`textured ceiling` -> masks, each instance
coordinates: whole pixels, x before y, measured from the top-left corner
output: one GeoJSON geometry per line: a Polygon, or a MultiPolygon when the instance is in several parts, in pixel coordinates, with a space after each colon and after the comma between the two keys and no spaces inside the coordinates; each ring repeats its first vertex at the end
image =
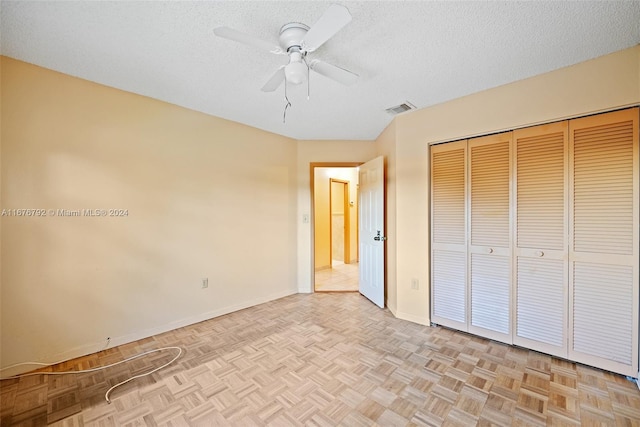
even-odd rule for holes
{"type": "Polygon", "coordinates": [[[1,1],[0,49],[3,55],[116,88],[129,91],[297,139],[375,139],[392,118],[384,109],[408,101],[420,108],[587,60],[640,43],[640,2],[517,2],[337,1],[349,9],[353,20],[311,56],[353,71],[361,77],[355,85],[344,86],[317,74],[310,75],[310,100],[306,99],[306,86],[289,86],[288,94],[292,105],[283,124],[284,96],[283,86],[271,94],[259,90],[279,66],[286,64],[287,56],[277,55],[214,36],[213,28],[226,26],[276,43],[280,26],[293,20],[312,26],[332,2],[250,1],[164,2],[132,1],[26,2],[1,1]]]}

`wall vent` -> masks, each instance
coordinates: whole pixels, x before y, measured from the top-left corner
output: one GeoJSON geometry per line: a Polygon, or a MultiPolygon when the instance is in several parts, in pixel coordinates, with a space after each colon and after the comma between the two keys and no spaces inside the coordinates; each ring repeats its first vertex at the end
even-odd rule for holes
{"type": "Polygon", "coordinates": [[[407,101],[397,106],[392,107],[385,110],[388,114],[395,115],[411,110],[416,109],[416,107],[412,104],[407,101]]]}

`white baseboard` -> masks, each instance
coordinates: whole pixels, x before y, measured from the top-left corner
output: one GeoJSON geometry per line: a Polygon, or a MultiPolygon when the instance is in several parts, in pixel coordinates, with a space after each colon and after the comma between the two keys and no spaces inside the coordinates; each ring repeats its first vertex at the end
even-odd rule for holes
{"type": "Polygon", "coordinates": [[[400,319],[410,321],[414,323],[421,324],[421,325],[430,326],[430,319],[421,317],[406,313],[401,312],[397,311],[399,312],[393,314],[400,319]]]}
{"type": "MultiPolygon", "coordinates": [[[[257,305],[295,294],[297,292],[288,290],[268,295],[233,305],[196,315],[156,327],[117,337],[111,337],[109,348],[125,344],[142,339],[207,320],[257,305]]],[[[95,353],[104,349],[105,342],[101,341],[85,344],[56,354],[43,357],[39,360],[31,361],[50,365],[95,353]]],[[[39,368],[39,366],[31,365],[23,365],[2,370],[2,378],[21,374],[39,368]]]]}
{"type": "Polygon", "coordinates": [[[391,313],[392,313],[394,317],[398,318],[397,311],[397,307],[395,306],[387,305],[387,307],[391,313]]]}
{"type": "Polygon", "coordinates": [[[298,293],[303,293],[307,294],[308,293],[313,293],[311,286],[300,286],[298,289],[298,293]]]}

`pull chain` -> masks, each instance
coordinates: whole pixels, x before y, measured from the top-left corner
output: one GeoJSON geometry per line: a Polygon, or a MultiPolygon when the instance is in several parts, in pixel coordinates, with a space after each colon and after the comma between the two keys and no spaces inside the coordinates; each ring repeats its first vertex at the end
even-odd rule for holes
{"type": "Polygon", "coordinates": [[[286,79],[285,77],[284,88],[284,92],[286,104],[284,108],[283,117],[283,123],[286,123],[286,117],[287,109],[292,105],[289,100],[287,94],[287,84],[286,79]]]}
{"type": "Polygon", "coordinates": [[[307,100],[311,99],[310,98],[310,69],[309,64],[306,59],[307,58],[303,58],[304,61],[306,66],[307,66],[307,100]]]}

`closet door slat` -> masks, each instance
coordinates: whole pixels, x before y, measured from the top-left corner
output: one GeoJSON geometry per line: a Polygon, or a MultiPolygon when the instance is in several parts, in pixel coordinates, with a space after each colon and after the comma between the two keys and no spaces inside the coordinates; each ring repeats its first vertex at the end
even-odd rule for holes
{"type": "Polygon", "coordinates": [[[465,271],[466,263],[466,255],[464,252],[442,251],[435,251],[433,257],[433,281],[434,285],[433,296],[433,313],[434,319],[440,319],[437,323],[446,324],[441,320],[445,319],[462,324],[466,324],[466,275],[465,271]]]}
{"type": "Polygon", "coordinates": [[[476,246],[497,247],[508,248],[510,239],[509,226],[509,157],[510,153],[509,149],[510,141],[506,134],[496,142],[489,142],[496,137],[480,138],[471,141],[470,149],[471,153],[471,244],[476,246]]]}
{"type": "Polygon", "coordinates": [[[633,268],[629,266],[618,266],[579,262],[575,262],[573,267],[574,287],[574,312],[573,347],[574,351],[595,356],[625,365],[632,366],[633,352],[633,305],[631,299],[633,295],[633,268]]]}
{"type": "Polygon", "coordinates": [[[565,142],[567,135],[567,123],[559,123],[552,127],[543,126],[515,132],[516,147],[517,205],[517,247],[525,248],[564,250],[565,245],[564,226],[566,221],[565,213],[565,142]],[[541,135],[530,135],[537,131],[541,135]]]}
{"type": "MultiPolygon", "coordinates": [[[[546,260],[524,257],[519,257],[517,261],[517,317],[516,336],[534,342],[526,345],[530,348],[551,353],[544,345],[553,346],[555,355],[566,356],[565,329],[566,299],[565,294],[566,274],[565,261],[556,259],[546,260]]],[[[517,345],[527,341],[513,339],[517,345]]]]}

